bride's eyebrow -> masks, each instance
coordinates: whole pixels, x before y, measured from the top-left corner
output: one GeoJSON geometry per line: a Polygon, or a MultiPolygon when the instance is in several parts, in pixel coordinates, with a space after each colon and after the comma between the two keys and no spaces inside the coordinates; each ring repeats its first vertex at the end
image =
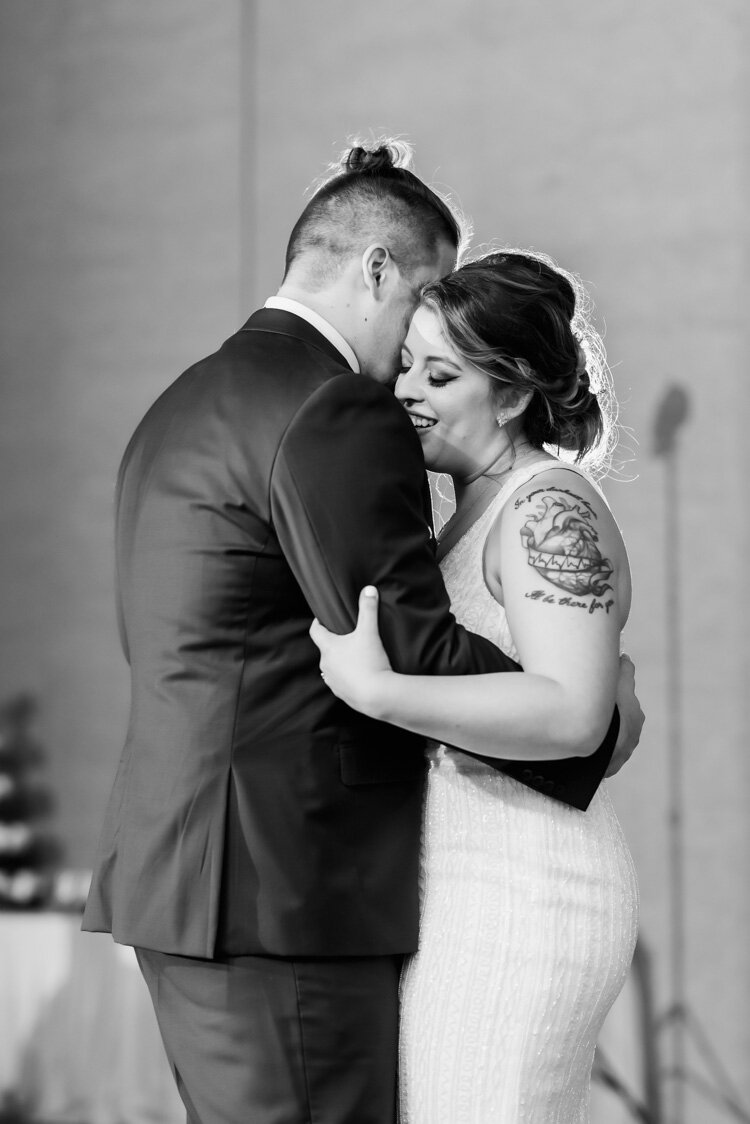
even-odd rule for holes
{"type": "Polygon", "coordinates": [[[461,369],[459,365],[445,356],[443,355],[432,355],[425,358],[425,363],[433,363],[438,362],[446,366],[448,366],[460,373],[461,369]]]}

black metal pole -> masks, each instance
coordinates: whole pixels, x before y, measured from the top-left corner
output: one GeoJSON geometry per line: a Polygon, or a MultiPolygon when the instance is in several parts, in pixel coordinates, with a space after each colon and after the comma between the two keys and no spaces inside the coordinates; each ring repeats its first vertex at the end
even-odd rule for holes
{"type": "Polygon", "coordinates": [[[681,577],[679,532],[677,448],[674,442],[665,457],[665,528],[667,536],[665,552],[666,576],[667,680],[667,703],[668,757],[670,781],[670,797],[669,814],[671,991],[670,1013],[672,1080],[669,1117],[671,1124],[684,1124],[685,1095],[685,1032],[684,1015],[686,1006],[685,949],[684,778],[680,604],[681,577]]]}
{"type": "Polygon", "coordinates": [[[664,490],[664,527],[666,539],[664,551],[664,588],[665,594],[667,738],[670,791],[668,815],[669,855],[669,940],[671,953],[670,974],[670,1004],[664,1019],[671,1032],[671,1064],[672,1092],[668,1099],[670,1124],[684,1124],[685,1054],[685,875],[684,852],[684,762],[682,716],[681,609],[680,590],[682,575],[681,569],[677,432],[688,416],[688,397],[682,388],[675,386],[668,389],[657,411],[654,433],[654,452],[665,459],[664,490]]]}

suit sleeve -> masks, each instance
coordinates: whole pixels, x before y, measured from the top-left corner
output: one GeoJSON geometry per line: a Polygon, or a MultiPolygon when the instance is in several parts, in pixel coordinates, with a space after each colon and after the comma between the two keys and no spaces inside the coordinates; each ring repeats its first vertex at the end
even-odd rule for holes
{"type": "Polygon", "coordinates": [[[130,664],[130,654],[123,600],[123,592],[119,566],[120,548],[120,536],[121,506],[123,502],[123,481],[126,463],[126,454],[119,468],[116,484],[115,499],[115,603],[118,634],[123,653],[128,664],[130,664]]]}
{"type": "Polygon", "coordinates": [[[342,375],[328,381],[307,400],[293,419],[280,444],[271,479],[271,512],[280,544],[314,614],[332,631],[349,632],[356,622],[359,589],[370,583],[379,589],[381,635],[395,669],[403,673],[462,674],[519,669],[517,665],[485,639],[467,632],[455,622],[429,539],[422,503],[424,468],[421,448],[405,413],[387,389],[359,375],[342,375]]]}

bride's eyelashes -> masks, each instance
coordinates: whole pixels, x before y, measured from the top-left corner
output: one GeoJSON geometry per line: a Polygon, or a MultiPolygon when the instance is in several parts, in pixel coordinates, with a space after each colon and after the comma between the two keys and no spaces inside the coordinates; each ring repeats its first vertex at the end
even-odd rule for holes
{"type": "MultiPolygon", "coordinates": [[[[435,375],[429,370],[426,375],[426,382],[432,387],[441,387],[446,385],[451,382],[455,381],[455,376],[447,376],[435,375]]],[[[399,377],[409,373],[412,368],[410,364],[402,364],[398,372],[399,377]]]]}
{"type": "Polygon", "coordinates": [[[443,387],[456,380],[453,377],[445,377],[433,375],[431,372],[428,372],[427,379],[428,384],[432,387],[443,387]]]}

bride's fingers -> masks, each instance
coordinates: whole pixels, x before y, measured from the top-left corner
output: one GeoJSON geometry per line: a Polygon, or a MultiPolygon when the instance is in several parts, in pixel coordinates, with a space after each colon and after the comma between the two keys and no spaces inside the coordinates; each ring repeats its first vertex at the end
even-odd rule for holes
{"type": "Polygon", "coordinates": [[[368,585],[362,589],[359,598],[359,608],[357,626],[357,631],[378,634],[378,591],[374,586],[368,585]]]}
{"type": "MultiPolygon", "coordinates": [[[[358,619],[356,629],[378,635],[378,620],[377,616],[378,602],[378,590],[373,586],[367,586],[362,589],[359,599],[358,619]]],[[[318,619],[314,618],[309,629],[309,635],[320,650],[324,651],[330,638],[336,635],[322,625],[318,619]]]]}
{"type": "Polygon", "coordinates": [[[309,635],[318,648],[322,651],[326,640],[330,633],[315,617],[309,629],[309,635]]]}
{"type": "Polygon", "coordinates": [[[626,673],[632,681],[633,687],[635,683],[635,666],[630,656],[623,652],[620,657],[620,671],[623,676],[626,673]]]}

